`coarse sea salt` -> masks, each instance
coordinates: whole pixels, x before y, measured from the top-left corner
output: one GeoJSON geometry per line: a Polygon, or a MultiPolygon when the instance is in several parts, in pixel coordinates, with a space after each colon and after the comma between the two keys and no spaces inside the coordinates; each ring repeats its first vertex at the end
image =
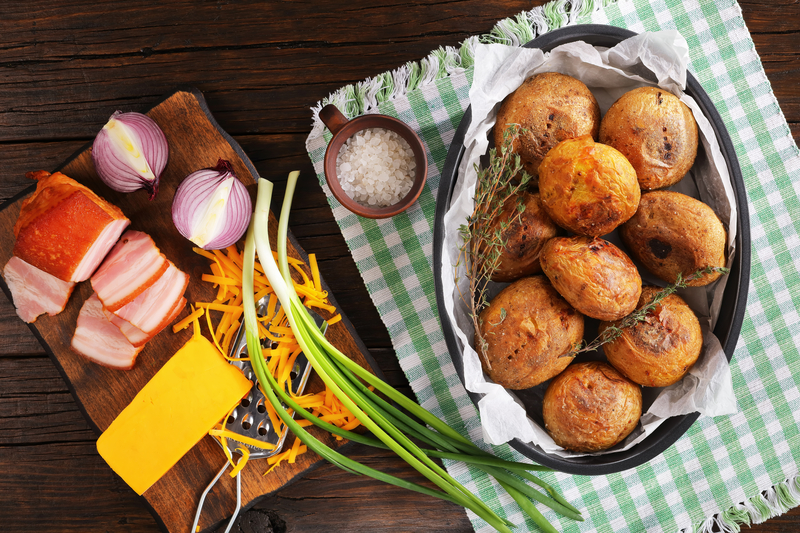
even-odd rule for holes
{"type": "Polygon", "coordinates": [[[416,163],[413,151],[407,141],[395,132],[381,128],[368,128],[358,132],[348,139],[340,149],[337,159],[337,175],[343,190],[349,197],[366,206],[373,207],[386,207],[397,203],[405,197],[412,188],[416,172],[416,163]]]}

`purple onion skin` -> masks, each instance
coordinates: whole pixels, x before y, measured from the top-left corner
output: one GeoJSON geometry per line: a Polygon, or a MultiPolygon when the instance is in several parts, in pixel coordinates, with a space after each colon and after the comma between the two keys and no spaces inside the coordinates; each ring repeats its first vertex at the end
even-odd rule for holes
{"type": "Polygon", "coordinates": [[[216,167],[199,170],[187,176],[179,186],[173,199],[172,210],[173,223],[181,235],[190,240],[196,219],[203,213],[206,201],[221,182],[233,175],[234,179],[228,200],[226,212],[228,216],[224,230],[202,248],[206,250],[222,249],[234,244],[240,240],[248,228],[252,212],[252,203],[246,188],[234,173],[229,161],[219,159],[216,167]]]}
{"type": "Polygon", "coordinates": [[[150,201],[154,199],[157,194],[161,176],[168,162],[169,150],[167,141],[163,132],[156,123],[148,116],[134,112],[124,113],[117,111],[110,117],[121,122],[135,131],[139,135],[143,154],[149,166],[155,177],[153,181],[144,179],[134,171],[122,160],[117,157],[106,129],[101,129],[93,142],[92,157],[97,172],[102,181],[112,189],[119,192],[129,193],[143,188],[148,192],[150,201]]]}

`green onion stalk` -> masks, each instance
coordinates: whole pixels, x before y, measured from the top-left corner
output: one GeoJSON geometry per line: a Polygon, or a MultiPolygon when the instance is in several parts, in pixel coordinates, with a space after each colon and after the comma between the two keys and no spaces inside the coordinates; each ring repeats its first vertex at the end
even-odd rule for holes
{"type": "Polygon", "coordinates": [[[568,503],[551,487],[529,472],[548,469],[540,466],[501,460],[482,450],[431,413],[353,361],[333,346],[319,330],[295,291],[287,258],[288,217],[299,172],[293,172],[289,175],[278,227],[277,248],[278,262],[273,256],[268,237],[269,210],[273,186],[268,180],[259,180],[255,210],[246,237],[243,274],[243,303],[247,343],[253,368],[266,397],[287,427],[310,449],[330,462],[349,472],[366,475],[393,485],[450,501],[469,509],[498,531],[510,532],[514,524],[501,517],[446,472],[433,458],[464,461],[494,477],[542,530],[551,533],[556,531],[530,500],[535,500],[574,520],[583,520],[579,511],[568,503]],[[258,335],[253,286],[253,274],[256,250],[269,281],[285,312],[296,339],[310,363],[327,386],[372,435],[365,435],[345,430],[321,420],[297,404],[283,388],[279,387],[267,368],[258,335]],[[297,423],[287,408],[328,432],[356,442],[393,451],[434,484],[439,490],[428,488],[367,467],[340,454],[315,438],[297,423]],[[371,390],[370,386],[395,403],[396,407],[371,390]],[[525,480],[539,485],[547,494],[534,489],[525,480]],[[412,438],[430,447],[420,447],[412,438]]]}

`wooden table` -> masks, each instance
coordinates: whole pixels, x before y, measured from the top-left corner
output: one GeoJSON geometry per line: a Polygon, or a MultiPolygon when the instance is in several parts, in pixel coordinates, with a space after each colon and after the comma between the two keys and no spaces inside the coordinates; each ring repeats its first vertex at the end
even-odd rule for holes
{"type": "MultiPolygon", "coordinates": [[[[303,182],[290,227],[304,248],[317,254],[323,274],[390,382],[410,393],[385,329],[367,293],[316,180],[303,144],[311,125],[309,107],[339,87],[420,58],[439,45],[455,45],[470,35],[488,32],[496,21],[540,3],[515,0],[418,1],[393,3],[323,0],[283,2],[230,1],[206,2],[107,2],[30,0],[0,4],[0,199],[8,199],[28,185],[23,173],[33,169],[52,169],[90,140],[116,108],[145,109],[179,85],[192,85],[202,90],[220,125],[238,140],[262,175],[280,183],[291,169],[301,169],[303,182]]],[[[0,298],[0,528],[4,531],[157,531],[156,523],[138,497],[113,474],[95,451],[96,435],[85,422],[56,369],[6,298],[0,298]]],[[[323,465],[263,501],[241,517],[234,531],[472,531],[465,513],[456,506],[349,474],[329,465],[323,465]]],[[[796,0],[742,0],[742,11],[796,142],[800,137],[800,7],[796,0]]],[[[389,472],[410,475],[409,469],[386,453],[356,446],[351,457],[389,472]]],[[[756,532],[800,531],[800,509],[748,530],[756,532]]]]}

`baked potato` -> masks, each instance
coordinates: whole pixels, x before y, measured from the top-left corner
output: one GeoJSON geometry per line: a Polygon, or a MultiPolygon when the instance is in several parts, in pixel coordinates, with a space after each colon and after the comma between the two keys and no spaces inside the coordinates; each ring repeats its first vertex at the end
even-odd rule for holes
{"type": "Polygon", "coordinates": [[[554,72],[547,72],[530,77],[517,89],[505,98],[498,112],[494,133],[495,146],[499,148],[502,144],[504,132],[510,124],[518,124],[526,130],[512,146],[512,150],[520,155],[524,168],[533,178],[533,185],[535,185],[540,163],[547,152],[563,140],[584,135],[589,135],[596,139],[598,135],[600,122],[600,111],[597,101],[589,89],[580,81],[569,76],[554,72]]]}
{"type": "Polygon", "coordinates": [[[551,238],[544,246],[541,253],[541,267],[555,288],[576,310],[589,317],[609,321],[620,319],[634,310],[641,294],[642,282],[636,267],[629,257],[615,245],[602,239],[581,236],[551,238]]]}
{"type": "MultiPolygon", "coordinates": [[[[682,379],[699,357],[703,344],[703,337],[698,319],[686,302],[675,293],[663,299],[646,317],[644,321],[623,330],[621,336],[603,346],[608,362],[631,380],[643,386],[656,387],[668,386],[682,379]]],[[[659,289],[655,287],[644,287],[637,308],[641,308],[652,301],[659,289]]],[[[604,321],[599,328],[601,332],[613,324],[604,321]]]]}
{"type": "Polygon", "coordinates": [[[476,334],[475,347],[481,356],[484,371],[496,383],[510,389],[526,389],[537,385],[560,373],[571,361],[571,357],[561,357],[583,338],[584,318],[563,299],[544,276],[539,275],[518,280],[501,291],[479,315],[480,336],[476,334]]]}
{"type": "Polygon", "coordinates": [[[573,364],[551,381],[544,396],[543,405],[543,417],[546,430],[557,444],[565,449],[578,452],[594,452],[610,448],[625,439],[637,426],[642,412],[642,395],[640,387],[626,378],[606,363],[594,361],[573,364]]]}
{"type": "MultiPolygon", "coordinates": [[[[705,267],[724,267],[727,236],[724,226],[711,208],[699,200],[674,191],[652,191],[643,194],[636,214],[621,227],[619,232],[632,256],[659,278],[669,283],[675,283],[679,273],[685,278],[705,267]]],[[[702,276],[688,285],[695,286],[707,285],[720,277],[722,273],[714,272],[702,276]]]]}
{"type": "Polygon", "coordinates": [[[542,272],[539,259],[541,250],[547,240],[560,233],[560,228],[554,223],[543,209],[538,193],[523,191],[518,195],[511,196],[505,203],[501,212],[490,229],[492,233],[501,229],[501,237],[505,245],[501,253],[499,266],[492,276],[492,281],[509,282],[527,276],[542,272]],[[523,211],[518,211],[518,205],[522,205],[523,211]]]}
{"type": "Polygon", "coordinates": [[[680,181],[693,165],[698,150],[698,128],[691,110],[674,95],[658,87],[641,87],[626,93],[614,103],[604,116],[600,126],[599,141],[617,149],[625,156],[635,169],[641,188],[645,190],[664,188],[680,181]]]}
{"type": "Polygon", "coordinates": [[[634,215],[638,206],[641,193],[634,169],[621,153],[614,148],[595,142],[589,135],[562,141],[546,155],[539,169],[539,184],[541,200],[549,216],[559,225],[577,234],[589,236],[598,236],[607,234],[634,215]]]}

